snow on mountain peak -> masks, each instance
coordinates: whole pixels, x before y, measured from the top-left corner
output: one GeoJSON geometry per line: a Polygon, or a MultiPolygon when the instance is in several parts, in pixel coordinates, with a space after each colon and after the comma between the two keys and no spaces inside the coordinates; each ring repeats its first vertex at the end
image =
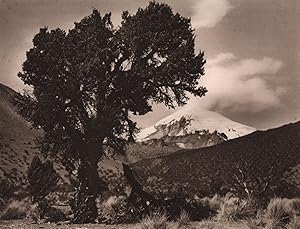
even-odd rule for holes
{"type": "Polygon", "coordinates": [[[220,133],[224,133],[228,139],[231,139],[246,135],[256,130],[255,128],[241,124],[242,123],[235,122],[215,112],[206,110],[201,107],[187,107],[189,106],[183,108],[164,118],[153,125],[149,127],[145,128],[141,130],[137,137],[137,141],[143,141],[153,139],[158,139],[167,136],[183,136],[187,134],[192,134],[196,132],[200,134],[203,132],[208,131],[211,133],[215,132],[220,133]]]}

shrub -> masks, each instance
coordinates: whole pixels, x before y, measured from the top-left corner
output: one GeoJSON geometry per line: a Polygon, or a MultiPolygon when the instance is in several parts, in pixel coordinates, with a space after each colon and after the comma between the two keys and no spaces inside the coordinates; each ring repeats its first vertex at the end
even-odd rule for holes
{"type": "Polygon", "coordinates": [[[129,220],[130,217],[128,213],[129,209],[126,196],[110,196],[104,201],[100,204],[101,217],[100,221],[108,223],[121,223],[125,221],[129,220]]]}
{"type": "Polygon", "coordinates": [[[140,229],[166,229],[167,227],[167,222],[168,218],[165,213],[157,212],[155,213],[154,213],[149,216],[147,216],[141,220],[141,221],[137,228],[140,229]]]}
{"type": "Polygon", "coordinates": [[[299,229],[300,227],[300,218],[295,218],[295,220],[294,220],[286,226],[286,229],[299,229]]]}
{"type": "Polygon", "coordinates": [[[211,198],[207,197],[206,197],[202,199],[201,200],[205,206],[207,206],[211,209],[217,212],[218,211],[220,211],[222,206],[224,203],[224,201],[225,197],[221,197],[220,195],[216,194],[211,198]]]}
{"type": "Polygon", "coordinates": [[[237,197],[235,197],[231,195],[226,195],[224,198],[223,202],[221,202],[221,206],[218,212],[217,217],[218,219],[223,220],[232,220],[245,219],[253,217],[256,215],[257,211],[255,202],[251,199],[249,199],[243,200],[237,197]]]}
{"type": "Polygon", "coordinates": [[[40,218],[45,220],[47,222],[58,222],[66,219],[66,218],[62,210],[59,209],[51,206],[48,202],[44,201],[38,203],[38,207],[40,216],[40,218]]]}
{"type": "Polygon", "coordinates": [[[38,203],[33,204],[29,212],[28,213],[28,218],[31,218],[33,221],[38,222],[58,222],[66,219],[64,212],[61,210],[53,207],[49,205],[49,203],[45,201],[41,201],[38,203]]]}
{"type": "Polygon", "coordinates": [[[178,219],[177,220],[177,221],[174,226],[174,228],[179,229],[183,228],[182,229],[188,228],[190,220],[190,217],[188,213],[184,210],[183,210],[180,215],[178,219]]]}
{"type": "Polygon", "coordinates": [[[119,206],[117,205],[121,205],[119,204],[124,201],[126,197],[124,196],[110,196],[108,199],[103,202],[103,206],[105,206],[105,208],[113,208],[119,206]]]}
{"type": "Polygon", "coordinates": [[[258,224],[255,220],[251,219],[249,219],[246,223],[247,229],[258,229],[258,224]]]}
{"type": "Polygon", "coordinates": [[[273,228],[277,227],[281,227],[290,223],[291,223],[295,220],[296,212],[296,211],[293,206],[291,200],[284,198],[276,198],[271,200],[267,207],[265,215],[265,220],[268,226],[269,227],[273,228]]]}
{"type": "Polygon", "coordinates": [[[5,208],[1,214],[0,217],[0,219],[4,220],[8,220],[21,219],[25,218],[30,210],[31,206],[29,201],[25,199],[20,201],[16,200],[11,201],[5,208]]]}
{"type": "Polygon", "coordinates": [[[297,215],[300,215],[300,198],[292,198],[294,199],[290,199],[290,203],[292,207],[295,211],[297,215]]]}
{"type": "Polygon", "coordinates": [[[3,199],[8,199],[14,196],[14,191],[15,193],[16,188],[9,179],[5,178],[2,178],[0,181],[0,198],[3,199]]]}
{"type": "Polygon", "coordinates": [[[27,217],[29,219],[33,220],[35,223],[40,222],[41,219],[40,216],[38,208],[38,204],[36,203],[35,203],[31,205],[31,207],[28,212],[27,217]]]}
{"type": "Polygon", "coordinates": [[[207,205],[206,207],[200,199],[200,201],[195,199],[189,199],[184,197],[180,197],[174,196],[176,197],[166,198],[160,201],[160,206],[162,210],[168,214],[172,220],[177,219],[180,215],[182,211],[186,211],[189,215],[191,220],[200,220],[205,219],[211,217],[214,213],[207,205]]]}

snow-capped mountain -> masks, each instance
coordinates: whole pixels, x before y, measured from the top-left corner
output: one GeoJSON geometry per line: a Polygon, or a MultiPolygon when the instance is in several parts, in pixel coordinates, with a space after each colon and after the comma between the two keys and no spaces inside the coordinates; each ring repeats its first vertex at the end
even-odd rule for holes
{"type": "Polygon", "coordinates": [[[225,140],[236,138],[254,132],[256,129],[231,120],[215,112],[206,110],[201,107],[185,107],[164,118],[153,125],[144,129],[139,133],[137,137],[137,141],[148,141],[148,140],[165,138],[174,137],[180,137],[188,135],[197,135],[201,140],[201,136],[204,136],[208,134],[213,134],[217,135],[225,140]]]}

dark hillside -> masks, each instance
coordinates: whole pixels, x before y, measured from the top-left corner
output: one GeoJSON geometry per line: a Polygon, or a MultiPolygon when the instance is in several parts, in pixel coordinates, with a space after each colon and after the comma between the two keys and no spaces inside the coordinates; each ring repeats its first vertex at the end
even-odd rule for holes
{"type": "Polygon", "coordinates": [[[16,181],[20,181],[24,178],[27,168],[31,161],[33,157],[37,154],[37,150],[34,141],[35,137],[40,135],[41,131],[34,130],[29,123],[24,120],[22,116],[18,115],[11,103],[12,99],[17,93],[11,89],[1,84],[0,85],[0,166],[0,178],[5,177],[16,181]]]}
{"type": "Polygon", "coordinates": [[[205,148],[192,150],[183,150],[168,156],[161,157],[154,159],[137,162],[134,166],[140,177],[144,181],[146,186],[149,190],[154,192],[171,190],[173,192],[178,192],[183,191],[189,194],[206,195],[212,194],[216,192],[236,191],[243,192],[244,188],[238,180],[243,181],[248,188],[257,189],[263,189],[266,184],[270,195],[289,195],[293,190],[290,189],[291,185],[287,185],[287,181],[295,184],[299,183],[299,171],[296,166],[300,164],[300,122],[289,124],[282,127],[265,131],[258,131],[246,136],[228,141],[221,144],[205,148]]]}

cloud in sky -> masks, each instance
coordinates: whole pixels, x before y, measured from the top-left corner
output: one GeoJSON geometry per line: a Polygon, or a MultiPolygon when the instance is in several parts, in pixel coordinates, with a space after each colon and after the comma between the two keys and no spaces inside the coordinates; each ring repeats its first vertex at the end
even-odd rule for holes
{"type": "Polygon", "coordinates": [[[193,26],[197,29],[203,27],[212,27],[216,26],[216,24],[222,20],[222,19],[233,7],[228,0],[199,0],[201,1],[196,1],[195,5],[193,7],[193,12],[191,17],[193,26]]]}
{"type": "Polygon", "coordinates": [[[282,61],[267,57],[259,59],[242,59],[240,60],[231,53],[222,53],[207,63],[206,74],[200,81],[200,84],[206,86],[208,90],[207,95],[201,99],[193,99],[190,101],[192,106],[196,106],[200,105],[212,110],[216,110],[220,112],[225,111],[228,109],[238,112],[246,112],[255,113],[260,112],[281,106],[280,96],[286,91],[285,88],[277,86],[277,87],[271,86],[269,80],[274,80],[273,75],[277,74],[283,65],[282,61]]]}

